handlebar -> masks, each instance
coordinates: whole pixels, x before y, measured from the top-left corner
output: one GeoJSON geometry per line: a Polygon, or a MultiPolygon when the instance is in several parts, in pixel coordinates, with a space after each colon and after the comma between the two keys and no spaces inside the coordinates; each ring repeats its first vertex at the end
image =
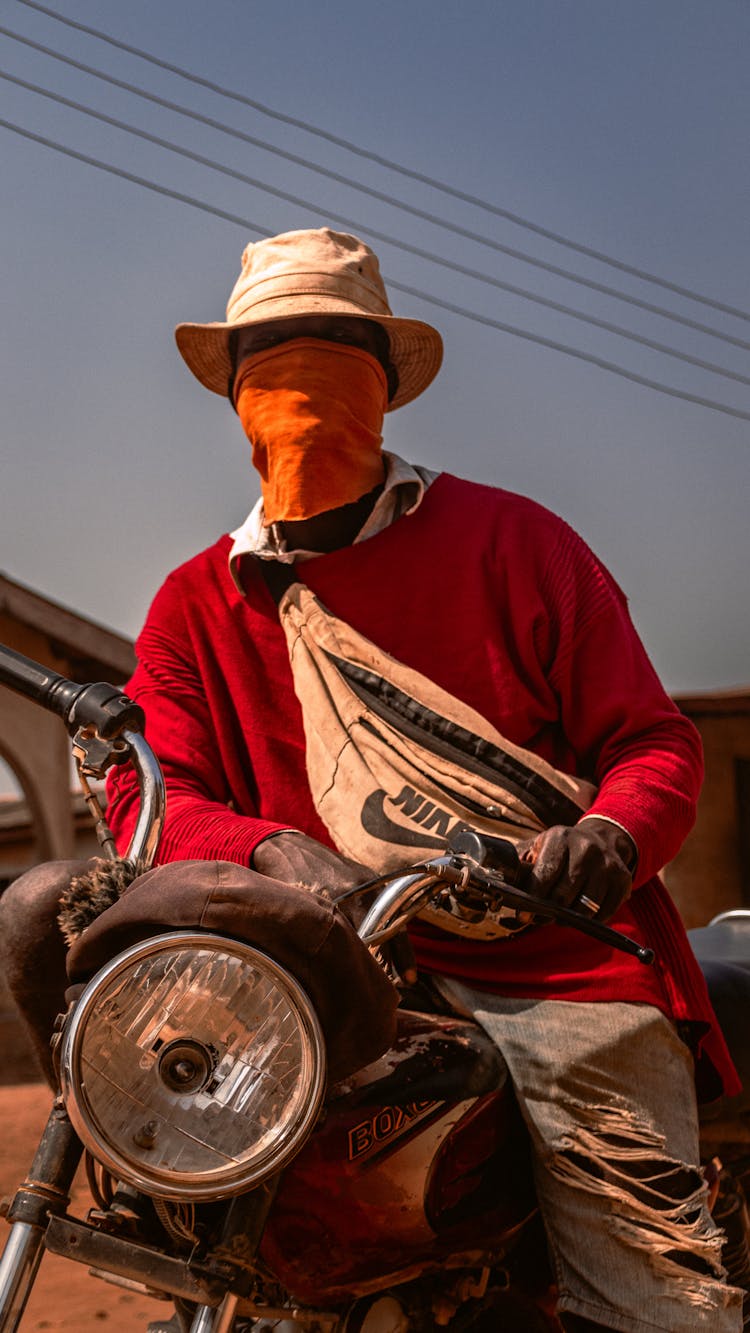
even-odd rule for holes
{"type": "MultiPolygon", "coordinates": [[[[375,889],[381,890],[358,931],[364,942],[373,950],[403,929],[412,917],[449,890],[458,913],[482,911],[490,918],[502,908],[575,928],[650,965],[654,960],[653,951],[596,920],[529,893],[524,886],[529,868],[519,861],[514,845],[507,840],[477,833],[467,827],[454,834],[446,854],[415,865],[396,878],[391,873],[349,890],[341,899],[375,889]]],[[[0,643],[0,682],[60,716],[80,746],[89,745],[90,768],[81,770],[99,776],[110,764],[129,759],[135,767],[141,794],[140,814],[125,860],[150,865],[155,855],[164,819],[165,791],[159,763],[142,735],[145,720],[142,708],[112,685],[103,682],[79,685],[0,643]],[[95,750],[100,760],[90,759],[95,750]]]]}
{"type": "Polygon", "coordinates": [[[143,710],[113,685],[103,682],[80,685],[4,645],[0,645],[0,682],[62,718],[72,737],[82,728],[93,727],[104,740],[111,740],[121,736],[125,731],[140,732],[144,731],[145,719],[143,710]]]}
{"type": "MultiPolygon", "coordinates": [[[[616,930],[576,911],[530,894],[523,886],[531,869],[519,860],[514,844],[507,840],[478,834],[471,830],[463,830],[451,839],[449,853],[414,866],[396,879],[380,880],[375,884],[388,883],[361,923],[358,934],[370,949],[377,948],[402,930],[435,895],[436,885],[450,886],[460,903],[461,893],[483,896],[491,912],[503,906],[539,919],[574,928],[635,958],[644,965],[654,964],[654,951],[616,930]]],[[[360,891],[374,886],[360,885],[360,891]]]]}
{"type": "Polygon", "coordinates": [[[76,743],[73,748],[85,797],[95,819],[98,838],[105,856],[116,857],[114,842],[96,798],[85,780],[87,776],[102,777],[111,765],[130,761],[136,771],[140,794],[140,812],[124,860],[148,869],[155,857],[164,821],[166,796],[163,777],[158,761],[144,738],[145,716],[141,707],[113,685],[105,682],[78,684],[0,643],[0,683],[59,716],[76,743]]]}

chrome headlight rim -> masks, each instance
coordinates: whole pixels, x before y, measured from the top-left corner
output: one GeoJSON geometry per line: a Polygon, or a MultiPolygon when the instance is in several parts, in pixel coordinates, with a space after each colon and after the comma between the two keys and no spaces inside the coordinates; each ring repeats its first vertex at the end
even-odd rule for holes
{"type": "Polygon", "coordinates": [[[105,964],[87,983],[66,1020],[61,1040],[60,1077],[62,1097],[72,1124],[85,1149],[113,1176],[124,1181],[147,1195],[174,1201],[217,1201],[254,1188],[284,1168],[299,1151],[317,1121],[325,1093],[327,1071],[326,1050],[320,1022],[308,994],[294,976],[268,954],[245,941],[207,931],[187,930],[162,933],[131,945],[105,964]],[[239,1169],[224,1181],[187,1171],[178,1175],[159,1168],[145,1169],[103,1138],[86,1094],[86,1081],[81,1067],[82,1043],[87,1021],[108,989],[132,966],[173,949],[215,950],[254,964],[270,976],[288,1000],[309,1048],[312,1076],[305,1094],[306,1102],[292,1133],[281,1146],[272,1143],[245,1169],[239,1169]]]}

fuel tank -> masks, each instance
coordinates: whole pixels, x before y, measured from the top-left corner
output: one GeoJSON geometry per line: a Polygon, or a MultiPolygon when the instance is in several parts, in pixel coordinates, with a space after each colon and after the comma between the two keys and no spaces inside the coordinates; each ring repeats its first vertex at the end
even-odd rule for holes
{"type": "Polygon", "coordinates": [[[460,1018],[402,1011],[395,1044],[382,1058],[332,1088],[323,1120],[284,1175],[265,1233],[260,1256],[276,1277],[300,1301],[320,1304],[375,1290],[390,1282],[405,1281],[428,1269],[477,1262],[483,1255],[501,1256],[534,1208],[528,1143],[501,1055],[479,1027],[460,1018]]]}

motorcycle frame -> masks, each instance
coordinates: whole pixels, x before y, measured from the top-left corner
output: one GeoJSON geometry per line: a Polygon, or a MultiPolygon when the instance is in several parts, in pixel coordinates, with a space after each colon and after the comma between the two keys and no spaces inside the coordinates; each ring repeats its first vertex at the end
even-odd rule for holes
{"type": "MultiPolygon", "coordinates": [[[[131,1279],[135,1273],[145,1290],[155,1289],[198,1304],[189,1333],[228,1333],[250,1280],[249,1263],[257,1253],[279,1181],[278,1174],[247,1194],[237,1196],[228,1207],[219,1247],[222,1257],[237,1247],[242,1260],[200,1267],[67,1217],[72,1182],[83,1150],[60,1096],[55,1100],[28,1176],[15,1195],[6,1214],[12,1227],[0,1264],[0,1333],[16,1333],[45,1249],[131,1279]]],[[[141,734],[145,719],[139,707],[109,684],[77,685],[0,644],[0,682],[61,716],[74,741],[80,775],[101,777],[113,763],[133,762],[141,793],[141,809],[125,860],[142,871],[151,867],[158,848],[166,807],[164,781],[158,762],[141,734]]],[[[360,926],[360,938],[375,953],[419,912],[438,887],[462,889],[475,871],[490,895],[498,891],[511,906],[541,913],[586,931],[650,962],[649,952],[612,930],[562,907],[554,909],[518,888],[502,874],[483,870],[481,861],[468,864],[450,854],[432,859],[393,880],[389,877],[358,887],[360,893],[376,885],[382,889],[360,926]]],[[[102,818],[97,829],[105,856],[117,856],[111,836],[102,818]]],[[[336,1315],[316,1310],[316,1325],[335,1321],[336,1315]]],[[[294,1317],[291,1310],[272,1312],[279,1317],[294,1317]]],[[[482,840],[472,834],[482,854],[482,840]]]]}

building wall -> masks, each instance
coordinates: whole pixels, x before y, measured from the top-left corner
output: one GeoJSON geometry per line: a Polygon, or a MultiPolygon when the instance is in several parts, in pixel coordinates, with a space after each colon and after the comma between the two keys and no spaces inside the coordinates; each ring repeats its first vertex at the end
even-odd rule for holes
{"type": "MultiPolygon", "coordinates": [[[[82,801],[70,798],[70,742],[61,720],[0,683],[0,754],[16,777],[24,797],[15,803],[17,819],[4,800],[0,820],[0,891],[23,870],[43,860],[90,855],[97,846],[88,814],[81,809],[82,801]]],[[[120,684],[130,675],[135,661],[130,641],[79,616],[0,574],[0,644],[78,683],[104,679],[120,684]]],[[[39,1076],[18,1018],[0,975],[0,1082],[30,1081],[39,1076]]]]}
{"type": "Polygon", "coordinates": [[[695,826],[676,858],[665,870],[664,877],[688,928],[705,924],[717,913],[739,907],[750,907],[750,780],[750,691],[732,696],[719,696],[678,700],[698,728],[704,741],[705,777],[695,826]]]}

